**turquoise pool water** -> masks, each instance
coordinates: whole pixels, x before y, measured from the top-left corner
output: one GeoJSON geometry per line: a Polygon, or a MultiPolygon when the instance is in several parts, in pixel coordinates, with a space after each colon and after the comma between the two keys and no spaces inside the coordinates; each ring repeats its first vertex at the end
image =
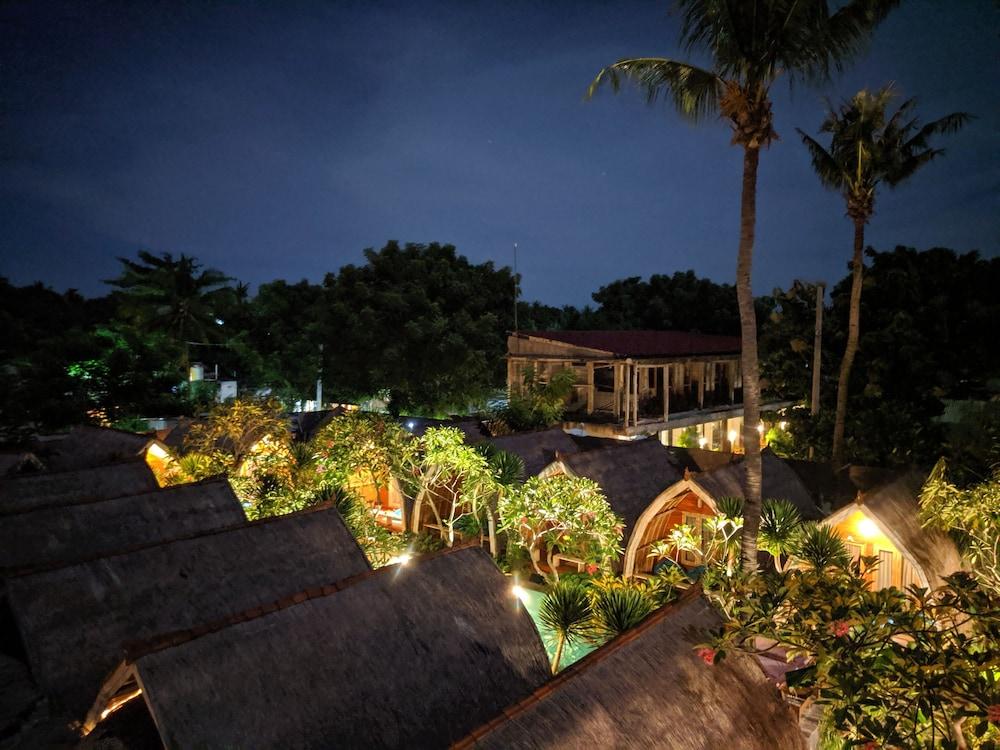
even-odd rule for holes
{"type": "MultiPolygon", "coordinates": [[[[551,663],[556,647],[556,640],[551,633],[540,621],[538,614],[544,596],[543,592],[525,588],[521,600],[526,609],[531,616],[546,648],[551,663]]],[[[577,661],[587,654],[593,651],[595,647],[585,642],[579,642],[575,644],[565,646],[560,663],[560,670],[577,661]]]]}

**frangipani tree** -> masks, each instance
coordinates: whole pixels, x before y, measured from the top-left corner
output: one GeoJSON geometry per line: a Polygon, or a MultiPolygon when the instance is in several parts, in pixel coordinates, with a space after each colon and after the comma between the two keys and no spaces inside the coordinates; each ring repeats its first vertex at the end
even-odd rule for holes
{"type": "Polygon", "coordinates": [[[482,452],[466,444],[461,430],[450,427],[428,428],[419,441],[420,454],[416,498],[423,512],[425,507],[433,514],[447,546],[454,545],[456,531],[467,520],[479,528],[483,509],[489,511],[489,503],[500,494],[501,488],[494,474],[494,468],[482,452]]]}
{"type": "Polygon", "coordinates": [[[684,116],[696,122],[719,116],[730,122],[733,143],[743,149],[743,168],[736,284],[741,326],[744,421],[743,443],[746,447],[746,505],[742,550],[743,564],[749,568],[756,568],[756,546],[761,504],[761,468],[760,447],[756,427],[760,418],[760,387],[757,354],[756,321],[751,276],[755,231],[757,174],[760,151],[777,138],[772,115],[771,88],[779,77],[815,83],[824,82],[858,51],[876,26],[900,0],[849,0],[833,14],[824,0],[678,0],[677,5],[683,16],[682,40],[687,51],[702,50],[712,58],[709,68],[669,58],[625,58],[601,70],[587,90],[588,99],[605,83],[617,91],[625,80],[639,85],[651,105],[663,96],[684,116]]]}
{"type": "Polygon", "coordinates": [[[417,449],[416,441],[398,423],[379,414],[357,411],[351,411],[335,418],[318,432],[311,443],[318,484],[347,490],[360,483],[374,485],[378,491],[388,487],[394,478],[404,482],[413,476],[417,449]]]}
{"type": "Polygon", "coordinates": [[[508,533],[509,543],[522,546],[528,551],[534,568],[539,575],[546,576],[540,566],[540,559],[544,553],[552,580],[559,581],[554,556],[559,553],[586,561],[591,572],[610,567],[620,554],[624,523],[611,509],[599,485],[588,478],[559,475],[545,478],[531,477],[523,486],[501,498],[499,505],[501,528],[508,533]]]}
{"type": "Polygon", "coordinates": [[[944,150],[930,147],[931,136],[956,132],[970,120],[968,113],[956,112],[926,124],[921,124],[914,111],[915,99],[907,99],[891,115],[888,110],[893,93],[889,85],[877,91],[862,90],[835,111],[831,109],[820,127],[820,132],[831,135],[828,148],[802,131],[798,131],[810,154],[813,166],[823,186],[842,193],[846,204],[846,213],[854,225],[854,242],[851,266],[852,275],[848,335],[839,375],[831,460],[836,467],[844,463],[846,413],[850,375],[859,342],[865,226],[874,214],[877,189],[882,185],[894,188],[936,157],[944,154],[944,150]]]}

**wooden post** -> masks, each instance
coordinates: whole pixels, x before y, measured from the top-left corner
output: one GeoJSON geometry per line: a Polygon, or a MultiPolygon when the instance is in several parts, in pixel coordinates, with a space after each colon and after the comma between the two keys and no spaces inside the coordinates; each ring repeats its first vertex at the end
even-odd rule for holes
{"type": "Polygon", "coordinates": [[[669,377],[669,365],[664,365],[662,368],[662,382],[663,404],[663,420],[665,424],[668,421],[669,413],[670,384],[669,377]]]}
{"type": "Polygon", "coordinates": [[[633,412],[633,425],[637,425],[638,423],[639,378],[638,373],[639,368],[637,364],[633,364],[632,368],[633,376],[634,389],[632,406],[633,412]]]}
{"type": "Polygon", "coordinates": [[[593,362],[587,362],[586,366],[587,376],[587,414],[592,414],[594,410],[595,392],[595,379],[594,374],[595,368],[593,362]]]}
{"type": "Polygon", "coordinates": [[[700,365],[701,372],[698,381],[698,399],[699,409],[703,409],[704,407],[705,379],[707,367],[705,362],[701,362],[700,365]]]}
{"type": "Polygon", "coordinates": [[[621,412],[621,373],[619,363],[612,363],[614,384],[613,387],[613,408],[615,419],[617,420],[621,412]]]}

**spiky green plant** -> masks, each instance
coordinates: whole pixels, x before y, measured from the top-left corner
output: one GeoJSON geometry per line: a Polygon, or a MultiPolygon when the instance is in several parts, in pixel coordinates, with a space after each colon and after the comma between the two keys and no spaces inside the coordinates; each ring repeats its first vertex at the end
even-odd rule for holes
{"type": "Polygon", "coordinates": [[[555,651],[551,666],[552,673],[556,675],[566,644],[572,645],[586,638],[590,631],[592,614],[590,597],[586,589],[577,582],[570,580],[563,580],[551,586],[543,599],[539,612],[540,620],[556,640],[555,651]]]}
{"type": "Polygon", "coordinates": [[[851,557],[839,534],[832,527],[811,523],[803,525],[794,546],[793,554],[796,559],[815,571],[822,571],[832,567],[845,568],[851,564],[851,557]]]}
{"type": "Polygon", "coordinates": [[[768,498],[763,502],[761,524],[759,535],[759,546],[773,557],[775,570],[782,572],[785,566],[781,558],[788,558],[793,549],[797,537],[801,529],[802,521],[799,510],[788,500],[768,498]]]}
{"type": "Polygon", "coordinates": [[[638,625],[654,608],[654,602],[647,592],[636,586],[615,586],[596,590],[592,601],[593,618],[588,638],[596,644],[601,644],[638,625]]]}

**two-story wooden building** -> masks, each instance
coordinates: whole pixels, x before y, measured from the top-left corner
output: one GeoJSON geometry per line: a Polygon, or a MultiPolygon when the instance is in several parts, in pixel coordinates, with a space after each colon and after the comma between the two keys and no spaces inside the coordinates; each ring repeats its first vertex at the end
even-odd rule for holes
{"type": "Polygon", "coordinates": [[[719,450],[740,450],[743,417],[739,338],[686,332],[641,330],[637,331],[520,331],[508,336],[508,388],[512,393],[523,387],[525,370],[532,368],[542,383],[561,369],[570,368],[576,376],[574,391],[566,410],[564,428],[596,436],[625,438],[656,434],[664,445],[680,445],[682,432],[694,428],[699,446],[719,450]]]}

